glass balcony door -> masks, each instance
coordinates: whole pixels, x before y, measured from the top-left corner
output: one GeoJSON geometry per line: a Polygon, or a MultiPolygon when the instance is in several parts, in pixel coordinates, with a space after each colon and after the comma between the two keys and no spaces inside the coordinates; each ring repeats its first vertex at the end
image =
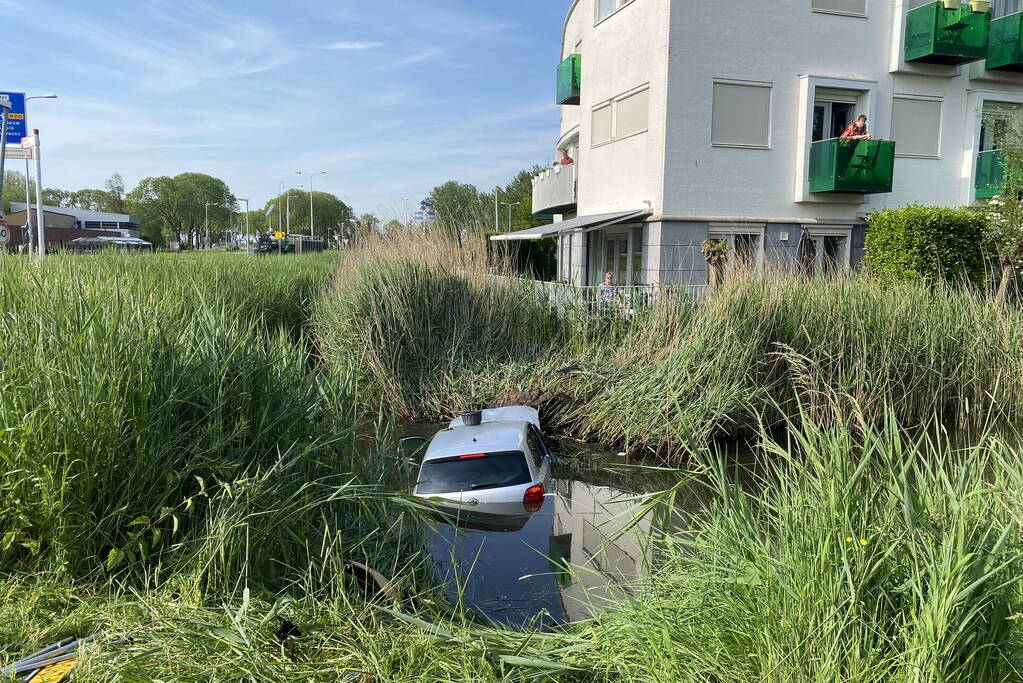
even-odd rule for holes
{"type": "Polygon", "coordinates": [[[852,121],[855,105],[851,103],[816,100],[814,106],[813,127],[812,142],[839,137],[852,121]]]}

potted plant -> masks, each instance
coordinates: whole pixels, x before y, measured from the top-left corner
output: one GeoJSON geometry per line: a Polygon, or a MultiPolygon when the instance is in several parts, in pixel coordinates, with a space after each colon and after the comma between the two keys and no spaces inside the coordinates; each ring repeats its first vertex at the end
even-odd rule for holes
{"type": "Polygon", "coordinates": [[[713,290],[717,289],[724,281],[724,268],[727,261],[730,248],[728,241],[720,238],[710,238],[701,243],[701,250],[708,266],[709,284],[709,288],[713,290]]]}
{"type": "Polygon", "coordinates": [[[976,13],[988,13],[990,5],[990,0],[970,0],[969,5],[970,3],[971,10],[976,13]]]}
{"type": "Polygon", "coordinates": [[[942,0],[945,9],[954,10],[960,9],[961,5],[961,0],[942,0]]]}

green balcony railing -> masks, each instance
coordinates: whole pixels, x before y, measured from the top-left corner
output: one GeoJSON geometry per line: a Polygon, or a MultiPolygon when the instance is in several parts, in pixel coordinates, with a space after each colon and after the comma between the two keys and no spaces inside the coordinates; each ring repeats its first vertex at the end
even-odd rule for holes
{"type": "Polygon", "coordinates": [[[986,199],[994,197],[1000,193],[1005,183],[1004,154],[1001,150],[982,151],[978,154],[976,171],[975,190],[976,199],[986,199]]]}
{"type": "Polygon", "coordinates": [[[834,138],[813,143],[811,147],[809,179],[809,190],[814,193],[835,192],[867,194],[891,192],[893,184],[895,148],[895,141],[867,140],[855,140],[834,138]]]}
{"type": "Polygon", "coordinates": [[[581,69],[582,59],[580,54],[572,54],[558,66],[557,75],[557,104],[564,105],[574,105],[580,103],[581,83],[581,69]]]}
{"type": "Polygon", "coordinates": [[[1023,72],[1023,13],[1015,13],[990,21],[989,40],[986,63],[986,68],[1013,71],[1023,72]]]}
{"type": "Polygon", "coordinates": [[[905,61],[910,62],[955,65],[984,59],[987,55],[989,23],[989,14],[985,12],[974,12],[966,1],[958,9],[945,9],[943,2],[939,0],[909,11],[907,17],[905,39],[905,61]]]}

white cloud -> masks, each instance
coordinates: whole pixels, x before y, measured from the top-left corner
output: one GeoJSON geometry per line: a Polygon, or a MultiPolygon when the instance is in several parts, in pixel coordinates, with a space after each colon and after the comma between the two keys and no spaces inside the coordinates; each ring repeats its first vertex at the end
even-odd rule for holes
{"type": "Polygon", "coordinates": [[[386,45],[382,42],[374,41],[339,41],[324,46],[320,49],[339,51],[357,51],[377,49],[386,45]]]}

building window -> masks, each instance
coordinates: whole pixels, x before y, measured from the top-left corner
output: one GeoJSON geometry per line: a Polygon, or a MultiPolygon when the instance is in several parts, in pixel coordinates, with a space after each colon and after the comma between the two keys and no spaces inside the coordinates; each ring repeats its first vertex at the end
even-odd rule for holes
{"type": "Polygon", "coordinates": [[[645,89],[637,93],[628,96],[616,102],[615,106],[616,110],[615,138],[618,139],[644,132],[648,129],[649,89],[645,89]]]}
{"type": "Polygon", "coordinates": [[[768,84],[758,83],[713,82],[712,120],[712,145],[719,146],[761,148],[770,148],[771,108],[772,87],[768,84]]]}
{"type": "Polygon", "coordinates": [[[593,110],[592,118],[592,129],[591,136],[593,145],[599,145],[610,141],[612,137],[612,106],[609,104],[593,110]]]}
{"type": "Polygon", "coordinates": [[[866,4],[867,0],[811,0],[811,7],[812,11],[866,17],[866,4]]]}
{"type": "Polygon", "coordinates": [[[596,0],[596,20],[598,23],[625,6],[631,3],[634,0],[596,0]]]}
{"type": "Polygon", "coordinates": [[[642,133],[648,131],[649,107],[649,87],[616,98],[609,103],[602,104],[593,110],[592,121],[591,144],[595,146],[614,141],[642,133]]]}
{"type": "Polygon", "coordinates": [[[745,272],[762,270],[764,260],[764,237],[766,229],[766,224],[742,224],[710,223],[709,228],[709,238],[725,240],[728,244],[727,268],[729,272],[741,271],[745,272]]]}
{"type": "Polygon", "coordinates": [[[938,158],[940,152],[941,112],[942,104],[940,100],[903,97],[894,97],[893,102],[893,112],[891,137],[896,143],[897,156],[938,158]]]}
{"type": "Polygon", "coordinates": [[[1023,0],[994,0],[991,7],[991,18],[995,19],[1019,12],[1023,9],[1023,0]]]}
{"type": "Polygon", "coordinates": [[[803,270],[808,274],[822,276],[833,275],[843,270],[849,269],[851,264],[851,253],[850,246],[851,228],[823,228],[819,227],[805,231],[801,240],[799,257],[803,270]]]}

